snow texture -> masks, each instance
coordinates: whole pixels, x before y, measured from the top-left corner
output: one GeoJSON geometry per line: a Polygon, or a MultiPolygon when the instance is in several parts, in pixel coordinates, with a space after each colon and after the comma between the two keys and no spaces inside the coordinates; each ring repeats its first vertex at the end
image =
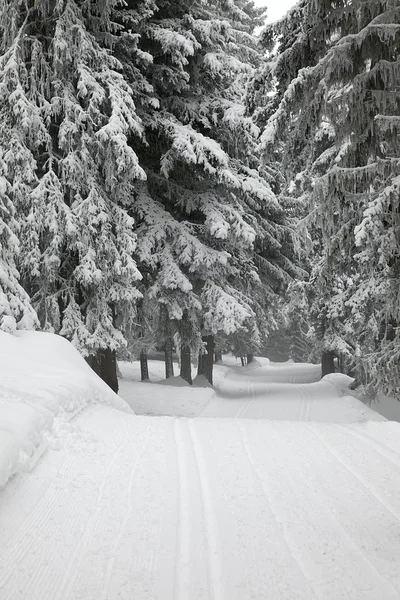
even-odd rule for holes
{"type": "MultiPolygon", "coordinates": [[[[188,406],[196,394],[206,395],[206,409],[214,408],[215,418],[176,418],[135,416],[115,409],[114,396],[104,389],[104,404],[90,402],[68,426],[58,429],[58,447],[51,444],[32,472],[15,476],[0,493],[0,595],[2,600],[132,600],[342,600],[397,600],[400,596],[400,500],[399,487],[400,425],[381,418],[353,398],[354,410],[349,413],[346,393],[348,381],[338,375],[318,382],[320,366],[290,363],[275,364],[263,358],[243,369],[228,356],[216,369],[217,395],[213,389],[162,385],[163,364],[151,361],[150,368],[160,384],[135,384],[137,365],[121,364],[126,394],[150,396],[156,388],[163,392],[163,403],[174,403],[177,391],[185,395],[188,406]],[[285,420],[262,419],[262,412],[247,415],[247,407],[275,406],[280,392],[282,405],[292,407],[285,420]],[[330,402],[343,412],[335,423],[310,421],[313,403],[327,419],[330,402]],[[296,403],[303,413],[295,415],[296,403]],[[229,396],[235,390],[240,397],[229,396]]],[[[55,381],[59,381],[60,404],[69,406],[65,393],[72,376],[82,378],[73,391],[85,395],[88,377],[81,360],[66,342],[44,334],[24,334],[8,342],[9,367],[20,374],[26,372],[36,391],[54,391],[55,381]],[[69,365],[61,378],[63,364],[69,365]],[[63,361],[54,357],[58,351],[63,361]]],[[[17,378],[13,384],[16,394],[25,395],[28,383],[20,389],[17,378]]]]}
{"type": "Polygon", "coordinates": [[[91,369],[73,346],[62,337],[46,333],[20,331],[13,335],[0,331],[0,360],[1,364],[0,383],[0,487],[4,485],[11,476],[17,472],[31,469],[49,443],[53,442],[58,430],[69,420],[89,404],[99,402],[128,412],[132,412],[123,400],[118,397],[91,369]]]}

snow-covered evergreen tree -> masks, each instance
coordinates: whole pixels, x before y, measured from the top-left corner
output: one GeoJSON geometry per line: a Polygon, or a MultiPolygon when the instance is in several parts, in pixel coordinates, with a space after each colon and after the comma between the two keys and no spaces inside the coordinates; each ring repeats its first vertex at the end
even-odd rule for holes
{"type": "Polygon", "coordinates": [[[138,259],[153,273],[152,291],[170,321],[178,339],[188,338],[192,351],[202,351],[202,337],[223,332],[227,337],[239,331],[248,335],[248,342],[255,349],[260,337],[260,324],[268,326],[268,314],[276,289],[271,279],[285,279],[289,263],[282,250],[282,241],[287,235],[282,212],[268,181],[258,169],[255,147],[258,130],[246,113],[243,101],[244,86],[260,58],[252,32],[261,14],[251,1],[219,2],[174,2],[166,0],[158,2],[154,15],[141,23],[140,49],[152,56],[146,72],[160,107],[143,116],[147,142],[138,153],[148,175],[148,182],[142,186],[135,203],[139,225],[138,259]],[[261,269],[268,273],[270,286],[264,286],[260,274],[261,269]]]}
{"type": "MultiPolygon", "coordinates": [[[[15,212],[13,204],[10,198],[10,184],[2,173],[0,177],[0,328],[12,334],[16,328],[27,329],[35,328],[37,324],[37,317],[31,305],[29,297],[19,282],[19,275],[15,263],[19,253],[18,232],[18,227],[15,217],[15,212]]],[[[5,164],[1,160],[0,165],[1,170],[5,172],[5,164]]]]}
{"type": "Polygon", "coordinates": [[[321,233],[322,250],[314,281],[318,290],[313,308],[319,307],[321,331],[325,348],[353,355],[353,366],[360,371],[369,371],[377,383],[387,391],[399,389],[399,308],[398,304],[399,270],[398,180],[400,164],[398,146],[400,106],[399,74],[400,10],[397,2],[364,0],[355,2],[322,0],[310,0],[302,4],[302,22],[296,42],[310,48],[314,55],[293,77],[267,121],[262,138],[265,149],[281,140],[284,144],[284,163],[296,183],[296,171],[299,178],[310,177],[306,195],[312,200],[314,222],[321,233]],[[316,140],[327,141],[325,148],[318,148],[316,140]]]}
{"type": "Polygon", "coordinates": [[[21,249],[18,263],[24,285],[39,316],[42,328],[64,334],[86,355],[96,354],[101,349],[113,351],[124,342],[123,333],[139,294],[135,285],[140,276],[133,259],[135,240],[131,207],[135,182],[146,178],[128,139],[143,137],[143,126],[137,114],[130,87],[121,74],[121,63],[109,52],[118,30],[112,19],[113,10],[119,2],[115,0],[94,3],[80,0],[39,0],[34,3],[10,0],[0,4],[1,51],[0,64],[0,116],[2,125],[0,134],[4,187],[15,210],[21,249]]]}

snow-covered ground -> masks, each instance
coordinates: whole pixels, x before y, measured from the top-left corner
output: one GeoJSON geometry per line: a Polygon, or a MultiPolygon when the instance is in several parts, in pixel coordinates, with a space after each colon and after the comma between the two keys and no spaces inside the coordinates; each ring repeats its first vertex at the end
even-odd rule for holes
{"type": "Polygon", "coordinates": [[[46,448],[49,443],[58,444],[57,435],[58,430],[65,428],[71,417],[81,411],[90,403],[102,403],[131,412],[128,406],[97,377],[77,351],[64,338],[46,333],[21,331],[13,335],[0,331],[0,488],[15,472],[30,469],[46,448]]]}
{"type": "Polygon", "coordinates": [[[225,356],[224,364],[214,365],[214,376],[215,388],[192,388],[182,380],[173,388],[164,380],[164,364],[160,361],[150,361],[150,374],[152,382],[140,383],[140,363],[121,363],[120,367],[123,377],[120,383],[120,394],[133,409],[135,414],[196,417],[230,417],[241,418],[300,421],[339,422],[346,423],[385,419],[348,393],[348,386],[352,380],[341,374],[332,375],[320,380],[321,372],[319,365],[287,363],[272,363],[263,357],[243,368],[233,357],[225,356]]]}
{"type": "MultiPolygon", "coordinates": [[[[122,394],[137,412],[201,413],[209,418],[152,417],[129,414],[121,399],[113,408],[111,398],[86,398],[79,412],[62,427],[49,428],[53,441],[31,471],[17,473],[0,492],[0,600],[371,600],[396,600],[400,599],[400,424],[386,421],[346,393],[347,381],[341,376],[318,382],[317,368],[309,365],[275,365],[264,360],[261,366],[218,365],[216,375],[218,390],[162,384],[163,364],[150,363],[151,376],[162,383],[137,383],[137,365],[123,364],[122,394]]],[[[20,388],[17,370],[8,375],[8,389],[18,389],[16,405],[23,404],[29,389],[39,399],[37,384],[57,403],[60,392],[58,376],[46,377],[57,365],[55,356],[51,365],[36,362],[37,380],[20,388]]],[[[74,363],[76,379],[86,373],[86,365],[74,363]]]]}

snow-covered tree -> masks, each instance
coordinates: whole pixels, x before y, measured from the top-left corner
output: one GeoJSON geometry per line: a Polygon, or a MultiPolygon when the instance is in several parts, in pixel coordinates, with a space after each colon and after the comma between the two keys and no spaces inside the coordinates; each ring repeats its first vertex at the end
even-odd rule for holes
{"type": "Polygon", "coordinates": [[[147,183],[142,185],[134,202],[138,224],[138,258],[141,265],[152,272],[153,280],[151,290],[177,339],[196,353],[201,352],[207,337],[222,333],[229,336],[239,331],[247,333],[249,346],[256,348],[260,335],[260,324],[266,332],[276,289],[273,279],[285,279],[289,262],[282,249],[287,233],[282,212],[268,181],[258,169],[255,141],[259,132],[247,115],[242,99],[248,79],[260,58],[252,30],[259,24],[261,12],[248,0],[225,2],[174,2],[166,0],[158,2],[154,15],[141,22],[140,49],[153,59],[148,62],[146,75],[153,88],[159,107],[143,115],[147,141],[138,152],[148,177],[147,183]],[[260,275],[261,271],[268,273],[267,286],[260,275]]]}
{"type": "MultiPolygon", "coordinates": [[[[18,232],[18,227],[15,217],[15,212],[13,204],[10,198],[10,184],[2,173],[0,177],[0,328],[11,333],[17,328],[28,329],[37,327],[37,317],[31,305],[29,297],[20,284],[19,275],[15,264],[19,253],[18,232]]],[[[1,170],[5,172],[5,164],[1,160],[0,165],[1,170]]]]}
{"type": "Polygon", "coordinates": [[[130,87],[121,74],[121,63],[109,52],[119,28],[113,23],[113,10],[119,1],[89,2],[81,0],[39,0],[34,3],[10,0],[0,3],[1,54],[0,61],[0,142],[4,187],[14,208],[18,226],[15,230],[21,247],[18,263],[24,285],[38,314],[42,328],[64,334],[86,355],[95,355],[99,352],[114,352],[124,341],[124,332],[139,294],[135,284],[141,278],[132,256],[136,245],[131,207],[135,182],[146,177],[128,140],[143,137],[143,126],[138,116],[130,87]]]}
{"type": "Polygon", "coordinates": [[[314,57],[299,69],[280,97],[266,123],[262,138],[265,149],[279,141],[284,142],[284,165],[296,182],[295,176],[308,177],[307,198],[313,202],[313,220],[320,233],[321,252],[314,279],[317,291],[313,309],[318,307],[324,347],[336,352],[344,352],[353,357],[353,368],[369,372],[376,382],[387,391],[399,389],[399,308],[398,304],[399,270],[398,180],[400,165],[398,143],[400,117],[399,68],[400,10],[398,3],[391,0],[376,2],[372,0],[352,1],[310,0],[302,3],[302,22],[296,42],[312,49],[314,57]],[[318,148],[317,140],[327,142],[324,148],[318,148]]]}

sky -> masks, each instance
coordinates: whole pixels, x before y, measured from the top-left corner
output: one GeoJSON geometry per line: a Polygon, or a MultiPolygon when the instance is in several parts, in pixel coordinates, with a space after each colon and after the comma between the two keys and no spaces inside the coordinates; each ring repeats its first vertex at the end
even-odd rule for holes
{"type": "Polygon", "coordinates": [[[271,22],[275,21],[285,14],[289,8],[290,8],[295,4],[297,0],[255,0],[255,4],[262,7],[266,6],[268,11],[268,15],[267,22],[271,22]]]}

